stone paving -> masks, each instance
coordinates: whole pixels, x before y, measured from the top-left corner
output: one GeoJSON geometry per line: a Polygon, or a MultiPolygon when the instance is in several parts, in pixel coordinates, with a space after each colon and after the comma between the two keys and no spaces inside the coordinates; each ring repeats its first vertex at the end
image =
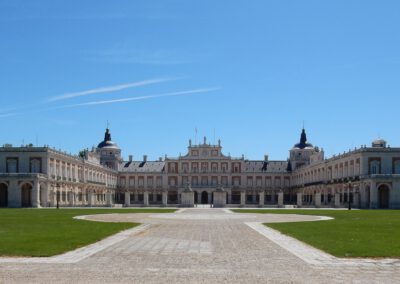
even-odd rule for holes
{"type": "Polygon", "coordinates": [[[322,283],[400,283],[400,267],[393,262],[376,261],[371,266],[360,264],[359,260],[343,261],[334,258],[334,263],[315,262],[311,263],[302,259],[302,255],[296,256],[276,240],[270,240],[268,233],[264,234],[253,225],[265,222],[278,222],[315,221],[320,219],[315,216],[259,214],[232,214],[223,209],[188,209],[170,214],[116,214],[87,216],[88,219],[100,221],[121,221],[140,222],[148,225],[146,229],[126,233],[120,241],[109,244],[74,263],[45,263],[21,262],[16,257],[14,262],[0,262],[0,283],[95,283],[102,282],[115,283],[119,282],[140,283],[322,283]]]}

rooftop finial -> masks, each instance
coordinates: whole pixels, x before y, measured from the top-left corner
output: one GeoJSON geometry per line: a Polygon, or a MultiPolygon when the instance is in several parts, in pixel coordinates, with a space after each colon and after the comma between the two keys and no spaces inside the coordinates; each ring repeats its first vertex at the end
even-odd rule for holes
{"type": "Polygon", "coordinates": [[[303,127],[300,140],[300,144],[306,144],[307,140],[306,132],[305,131],[304,127],[303,127]]]}
{"type": "Polygon", "coordinates": [[[108,126],[105,133],[105,137],[104,140],[105,142],[113,140],[111,138],[111,136],[108,126]]]}

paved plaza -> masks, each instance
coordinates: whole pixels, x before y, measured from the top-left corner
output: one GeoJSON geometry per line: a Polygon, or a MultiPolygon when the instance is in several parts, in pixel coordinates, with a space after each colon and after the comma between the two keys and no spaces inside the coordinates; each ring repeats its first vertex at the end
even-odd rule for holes
{"type": "Polygon", "coordinates": [[[99,282],[162,283],[319,283],[400,283],[400,260],[344,260],[333,257],[271,230],[260,225],[263,222],[280,222],[317,221],[322,218],[314,216],[259,214],[237,214],[225,209],[184,209],[175,213],[167,214],[115,214],[87,216],[81,218],[99,221],[110,221],[139,222],[145,225],[118,234],[91,246],[59,256],[48,258],[0,258],[0,283],[37,283],[41,282],[52,283],[95,283],[99,282]]]}

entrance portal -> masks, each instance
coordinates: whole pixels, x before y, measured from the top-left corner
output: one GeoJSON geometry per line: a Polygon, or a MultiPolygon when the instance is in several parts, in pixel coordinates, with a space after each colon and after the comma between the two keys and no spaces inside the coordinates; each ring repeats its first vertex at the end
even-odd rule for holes
{"type": "Polygon", "coordinates": [[[205,191],[204,190],[201,194],[201,204],[208,204],[208,193],[205,191]]]}
{"type": "Polygon", "coordinates": [[[3,184],[0,184],[0,207],[7,207],[8,205],[8,189],[7,185],[3,184]]]}
{"type": "Polygon", "coordinates": [[[387,185],[382,185],[378,187],[379,201],[379,208],[386,209],[384,208],[389,208],[389,189],[387,185]]]}
{"type": "Polygon", "coordinates": [[[31,207],[31,195],[32,187],[30,184],[26,183],[27,184],[23,184],[21,188],[21,207],[31,207]]]}

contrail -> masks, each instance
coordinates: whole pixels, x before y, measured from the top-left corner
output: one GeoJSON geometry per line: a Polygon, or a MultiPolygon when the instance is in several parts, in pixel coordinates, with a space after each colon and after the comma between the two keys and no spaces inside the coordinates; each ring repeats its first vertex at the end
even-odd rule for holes
{"type": "Polygon", "coordinates": [[[59,96],[50,97],[47,101],[48,102],[52,102],[69,99],[73,98],[78,97],[86,96],[96,94],[107,93],[119,91],[126,89],[144,86],[149,85],[176,80],[181,79],[179,78],[158,78],[156,79],[152,79],[135,82],[117,85],[97,88],[78,92],[67,93],[59,96]]]}
{"type": "Polygon", "coordinates": [[[213,88],[204,88],[185,91],[168,93],[162,94],[153,95],[145,96],[133,97],[125,98],[110,100],[95,101],[89,102],[70,105],[64,106],[67,107],[72,107],[89,106],[106,104],[119,103],[133,101],[146,100],[155,98],[176,96],[187,95],[193,94],[210,92],[215,91],[221,89],[216,87],[215,87],[213,88]]]}

